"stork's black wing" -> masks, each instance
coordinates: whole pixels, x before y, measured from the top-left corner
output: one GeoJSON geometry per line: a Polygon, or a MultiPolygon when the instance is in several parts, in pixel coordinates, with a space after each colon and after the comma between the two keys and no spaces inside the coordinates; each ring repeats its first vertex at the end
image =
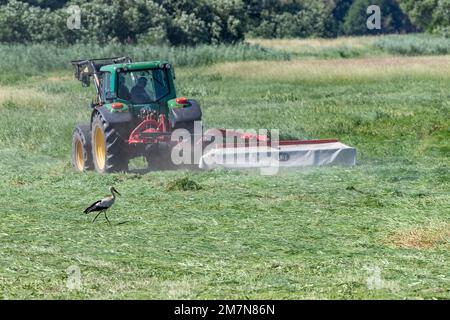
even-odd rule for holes
{"type": "Polygon", "coordinates": [[[89,213],[93,211],[98,211],[102,209],[103,208],[98,207],[98,204],[101,203],[101,200],[99,200],[95,202],[94,203],[84,210],[84,211],[85,214],[89,213]]]}

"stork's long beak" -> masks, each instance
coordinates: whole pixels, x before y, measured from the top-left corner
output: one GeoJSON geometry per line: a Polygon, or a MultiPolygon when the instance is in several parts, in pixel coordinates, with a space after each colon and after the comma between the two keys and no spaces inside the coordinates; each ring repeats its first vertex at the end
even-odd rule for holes
{"type": "Polygon", "coordinates": [[[121,196],[121,195],[114,187],[112,190],[117,193],[117,194],[121,196]]]}

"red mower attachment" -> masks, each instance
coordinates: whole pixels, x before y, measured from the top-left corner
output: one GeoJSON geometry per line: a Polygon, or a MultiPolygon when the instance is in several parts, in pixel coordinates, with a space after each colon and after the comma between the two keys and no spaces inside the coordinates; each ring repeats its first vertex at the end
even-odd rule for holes
{"type": "Polygon", "coordinates": [[[161,113],[158,118],[155,113],[151,113],[132,131],[128,140],[128,144],[148,144],[162,142],[169,142],[170,140],[171,133],[167,131],[167,122],[165,116],[161,113]]]}

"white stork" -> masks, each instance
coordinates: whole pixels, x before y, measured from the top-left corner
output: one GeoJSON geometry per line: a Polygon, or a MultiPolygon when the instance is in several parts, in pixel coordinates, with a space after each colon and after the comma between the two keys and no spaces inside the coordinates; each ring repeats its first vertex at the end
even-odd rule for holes
{"type": "Polygon", "coordinates": [[[115,188],[111,186],[109,189],[112,195],[104,198],[95,202],[87,208],[84,211],[85,215],[91,212],[97,212],[98,210],[98,214],[97,214],[92,222],[96,222],[95,221],[99,215],[103,212],[107,221],[108,221],[109,225],[112,225],[107,217],[106,212],[114,203],[115,201],[115,192],[119,195],[121,195],[115,188]]]}

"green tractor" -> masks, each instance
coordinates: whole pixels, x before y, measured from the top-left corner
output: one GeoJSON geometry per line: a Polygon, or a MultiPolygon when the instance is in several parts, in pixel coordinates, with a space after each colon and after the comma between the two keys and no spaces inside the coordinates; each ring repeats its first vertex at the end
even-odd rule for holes
{"type": "Polygon", "coordinates": [[[127,171],[130,159],[143,155],[147,160],[150,168],[161,169],[172,167],[170,156],[170,151],[174,144],[171,140],[171,133],[176,129],[185,129],[192,133],[194,128],[194,121],[201,121],[202,113],[199,105],[195,100],[177,97],[174,84],[175,74],[171,65],[166,61],[132,62],[130,57],[115,57],[117,58],[89,59],[72,61],[75,71],[75,76],[85,88],[94,82],[96,94],[90,106],[92,110],[90,124],[76,124],[72,139],[72,165],[78,171],[95,170],[100,173],[127,171]]]}

